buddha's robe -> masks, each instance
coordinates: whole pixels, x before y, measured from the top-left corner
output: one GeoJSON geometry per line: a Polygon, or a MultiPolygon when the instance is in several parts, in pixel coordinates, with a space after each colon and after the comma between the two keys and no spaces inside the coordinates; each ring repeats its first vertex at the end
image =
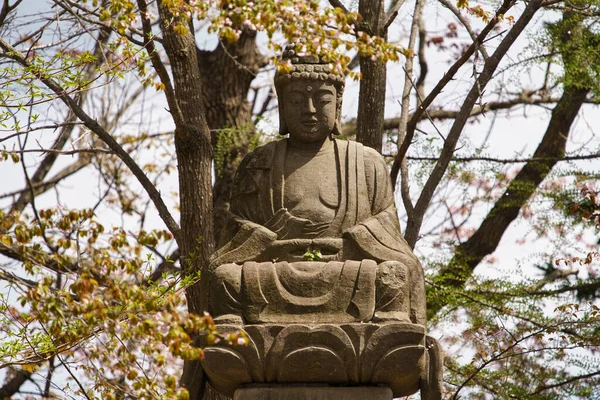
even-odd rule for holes
{"type": "Polygon", "coordinates": [[[312,221],[295,216],[285,208],[285,165],[287,152],[292,150],[287,138],[257,148],[243,160],[234,179],[230,205],[230,218],[222,233],[218,248],[211,260],[211,270],[221,265],[232,263],[242,264],[247,261],[293,261],[298,260],[275,257],[269,249],[281,241],[301,239],[325,240],[330,239],[342,239],[343,247],[330,260],[357,260],[370,259],[383,264],[387,261],[396,261],[402,263],[408,272],[409,294],[410,310],[410,320],[414,323],[426,325],[424,281],[422,267],[401,234],[392,188],[386,164],[381,155],[374,150],[356,142],[334,140],[333,149],[337,171],[315,171],[315,179],[319,179],[319,173],[338,174],[338,204],[332,221],[312,221]]]}

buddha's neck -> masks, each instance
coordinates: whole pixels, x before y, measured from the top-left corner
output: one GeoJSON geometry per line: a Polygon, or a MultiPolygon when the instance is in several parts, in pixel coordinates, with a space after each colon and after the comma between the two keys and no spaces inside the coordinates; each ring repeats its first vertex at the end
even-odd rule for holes
{"type": "Polygon", "coordinates": [[[290,146],[295,152],[304,154],[309,155],[316,155],[320,153],[325,153],[330,152],[333,148],[333,139],[328,137],[321,141],[313,142],[299,142],[290,137],[288,142],[290,146]]]}

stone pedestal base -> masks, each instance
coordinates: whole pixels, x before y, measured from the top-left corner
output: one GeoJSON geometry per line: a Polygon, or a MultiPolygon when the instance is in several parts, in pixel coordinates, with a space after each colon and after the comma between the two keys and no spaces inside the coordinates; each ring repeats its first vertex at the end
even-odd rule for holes
{"type": "MultiPolygon", "coordinates": [[[[348,390],[374,390],[382,387],[391,391],[394,397],[410,396],[420,390],[422,400],[440,400],[442,353],[436,341],[426,335],[424,326],[414,324],[393,322],[395,323],[305,324],[218,325],[219,332],[243,331],[249,342],[248,346],[203,345],[204,351],[203,368],[211,384],[217,391],[231,396],[236,392],[236,399],[283,399],[288,397],[278,394],[268,398],[264,393],[253,397],[239,397],[238,390],[255,389],[257,384],[280,387],[315,388],[307,385],[332,385],[318,390],[348,390]]],[[[344,395],[317,397],[307,393],[306,397],[289,397],[295,399],[379,399],[370,395],[363,397],[351,397],[344,395]]]]}
{"type": "Polygon", "coordinates": [[[250,387],[244,387],[235,391],[233,399],[236,400],[338,400],[342,399],[347,400],[393,400],[393,395],[391,389],[387,387],[340,387],[318,386],[291,386],[274,385],[272,386],[250,387]]]}

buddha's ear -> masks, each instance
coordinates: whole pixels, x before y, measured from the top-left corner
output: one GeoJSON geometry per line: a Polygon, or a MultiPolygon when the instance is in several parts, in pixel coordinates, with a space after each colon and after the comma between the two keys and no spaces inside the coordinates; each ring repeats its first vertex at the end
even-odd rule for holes
{"type": "Polygon", "coordinates": [[[336,117],[333,128],[332,129],[332,135],[337,136],[341,135],[342,131],[342,127],[341,116],[342,112],[341,101],[339,101],[336,110],[336,117]]]}
{"type": "Polygon", "coordinates": [[[279,117],[279,134],[282,135],[287,135],[289,132],[287,125],[285,121],[283,107],[281,100],[278,101],[279,117]]]}
{"type": "Polygon", "coordinates": [[[332,129],[332,133],[334,136],[338,136],[341,135],[341,126],[342,128],[341,122],[341,118],[337,117],[336,120],[332,129]]]}

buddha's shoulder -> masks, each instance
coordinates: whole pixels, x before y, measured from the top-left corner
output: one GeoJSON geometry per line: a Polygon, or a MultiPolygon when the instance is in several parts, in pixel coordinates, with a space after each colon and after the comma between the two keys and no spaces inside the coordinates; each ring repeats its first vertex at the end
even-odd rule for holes
{"type": "Polygon", "coordinates": [[[355,141],[347,141],[343,140],[335,139],[341,146],[355,147],[357,152],[362,152],[363,159],[366,166],[385,167],[386,163],[382,155],[374,149],[355,141]]]}
{"type": "Polygon", "coordinates": [[[276,140],[260,146],[256,148],[247,155],[241,163],[240,168],[255,168],[262,169],[266,167],[270,167],[272,163],[274,155],[276,154],[277,148],[282,146],[281,140],[276,140]]]}

